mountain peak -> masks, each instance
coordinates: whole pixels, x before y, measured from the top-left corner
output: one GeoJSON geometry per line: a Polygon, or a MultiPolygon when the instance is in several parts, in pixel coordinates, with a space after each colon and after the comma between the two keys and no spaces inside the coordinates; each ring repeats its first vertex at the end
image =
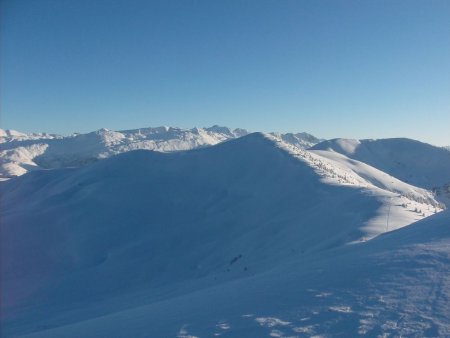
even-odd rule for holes
{"type": "MultiPolygon", "coordinates": [[[[0,137],[0,151],[8,150],[8,154],[0,154],[3,164],[0,164],[0,177],[8,177],[25,174],[29,169],[52,168],[59,168],[69,166],[79,166],[120,153],[139,149],[143,149],[164,152],[170,152],[187,150],[209,146],[248,135],[248,130],[237,128],[233,130],[224,126],[215,125],[204,129],[200,128],[186,129],[165,126],[140,128],[136,129],[115,131],[103,128],[93,132],[82,134],[75,134],[65,137],[54,136],[46,134],[24,134],[17,132],[1,131],[0,135],[11,135],[7,137],[0,137]]],[[[290,135],[271,133],[285,142],[300,148],[309,148],[314,142],[314,137],[302,133],[290,135]]]]}
{"type": "Polygon", "coordinates": [[[204,129],[204,130],[212,132],[225,134],[228,135],[232,135],[231,129],[227,127],[224,126],[214,125],[213,126],[205,128],[204,129]]]}

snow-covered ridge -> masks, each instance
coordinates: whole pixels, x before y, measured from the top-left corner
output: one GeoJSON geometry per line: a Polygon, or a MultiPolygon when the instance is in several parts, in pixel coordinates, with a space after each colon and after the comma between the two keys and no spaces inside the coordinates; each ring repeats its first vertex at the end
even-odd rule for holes
{"type": "Polygon", "coordinates": [[[434,146],[414,140],[403,138],[391,138],[393,139],[363,140],[335,139],[322,142],[313,146],[311,150],[320,152],[324,151],[342,154],[350,159],[356,160],[367,164],[412,185],[434,191],[443,203],[450,205],[450,193],[448,188],[450,185],[450,152],[443,148],[434,146]]]}
{"type": "Polygon", "coordinates": [[[0,143],[15,141],[29,140],[50,139],[58,138],[62,138],[63,137],[55,134],[41,133],[24,133],[14,130],[5,130],[0,128],[0,143]]]}
{"type": "Polygon", "coordinates": [[[448,217],[408,231],[382,235],[371,241],[365,239],[408,225],[435,211],[429,204],[422,204],[423,213],[414,212],[408,207],[390,200],[397,195],[386,188],[408,189],[396,181],[385,180],[382,173],[356,161],[347,163],[349,158],[302,150],[270,135],[255,134],[187,152],[164,153],[142,150],[125,152],[83,167],[35,171],[0,184],[2,232],[0,247],[3,259],[0,274],[2,289],[2,332],[5,336],[64,337],[192,336],[207,337],[230,330],[227,335],[233,337],[297,336],[301,334],[335,336],[345,327],[351,337],[365,331],[369,335],[391,333],[392,326],[384,323],[395,319],[405,336],[413,323],[419,323],[423,334],[432,324],[443,337],[448,331],[447,309],[438,292],[430,301],[440,306],[421,306],[438,284],[445,293],[448,287],[443,278],[448,278],[448,217]],[[413,245],[439,241],[442,247],[415,248],[413,245]],[[410,264],[417,256],[419,264],[410,264]],[[430,319],[434,313],[440,320],[430,319]]]}
{"type": "MultiPolygon", "coordinates": [[[[198,128],[186,129],[170,127],[144,128],[131,130],[115,131],[104,129],[84,134],[76,134],[66,137],[49,134],[26,134],[14,131],[0,130],[0,178],[22,175],[30,170],[78,166],[121,153],[133,150],[143,149],[164,152],[170,152],[188,150],[208,146],[247,135],[248,131],[241,129],[232,129],[215,125],[208,128],[198,128]]],[[[277,137],[300,148],[307,148],[321,141],[313,136],[306,133],[290,134],[271,133],[277,137]]]]}
{"type": "MultiPolygon", "coordinates": [[[[421,187],[435,192],[443,203],[450,204],[450,152],[417,141],[405,139],[361,140],[338,139],[322,141],[307,133],[269,133],[265,135],[294,155],[306,161],[324,177],[338,184],[349,184],[363,187],[371,185],[416,202],[430,204],[439,209],[444,206],[435,203],[433,195],[421,187]],[[305,150],[312,147],[309,152],[305,150]]],[[[114,131],[103,129],[85,134],[76,134],[66,137],[47,134],[26,134],[13,131],[1,131],[3,143],[0,143],[0,176],[4,178],[21,175],[33,170],[72,167],[77,167],[132,150],[144,149],[162,152],[174,152],[210,146],[247,135],[248,131],[241,129],[231,129],[217,125],[207,128],[199,128],[185,129],[170,127],[143,128],[130,130],[114,131]]]]}
{"type": "MultiPolygon", "coordinates": [[[[436,201],[434,193],[428,190],[411,185],[396,178],[365,163],[351,159],[342,154],[330,151],[307,150],[298,148],[273,137],[267,134],[266,137],[271,138],[278,146],[297,158],[307,163],[316,170],[316,172],[328,182],[340,185],[351,185],[363,188],[376,188],[393,193],[391,200],[405,207],[409,203],[414,202],[430,206],[426,215],[443,210],[445,206],[444,204],[436,201]]],[[[414,203],[411,207],[415,210],[422,210],[414,203]]]]}
{"type": "Polygon", "coordinates": [[[414,140],[403,138],[391,138],[374,140],[370,139],[362,140],[336,139],[324,141],[313,146],[311,150],[322,150],[338,152],[350,158],[361,161],[392,175],[400,179],[405,182],[418,186],[430,189],[434,187],[443,185],[450,182],[450,153],[444,149],[414,140]]]}

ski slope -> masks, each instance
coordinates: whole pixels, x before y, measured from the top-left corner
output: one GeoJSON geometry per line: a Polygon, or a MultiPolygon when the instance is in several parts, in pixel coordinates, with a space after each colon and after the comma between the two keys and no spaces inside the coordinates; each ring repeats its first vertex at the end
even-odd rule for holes
{"type": "Polygon", "coordinates": [[[440,211],[440,206],[429,191],[411,186],[365,164],[342,157],[303,150],[274,136],[255,133],[210,147],[181,152],[130,151],[80,167],[55,170],[37,170],[1,183],[1,235],[2,334],[10,336],[51,337],[208,337],[216,335],[235,337],[338,335],[343,332],[377,334],[413,331],[419,335],[448,334],[448,261],[448,212],[440,213],[411,227],[400,228],[440,211]],[[435,295],[434,306],[421,306],[432,291],[435,295]],[[410,326],[418,317],[422,318],[418,325],[410,326]],[[412,295],[404,301],[404,293],[412,295]],[[378,236],[394,229],[400,230],[378,236]]]}

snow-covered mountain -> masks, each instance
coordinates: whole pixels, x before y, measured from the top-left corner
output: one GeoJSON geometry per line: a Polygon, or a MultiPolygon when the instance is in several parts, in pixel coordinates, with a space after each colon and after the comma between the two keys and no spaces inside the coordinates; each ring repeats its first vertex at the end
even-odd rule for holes
{"type": "Polygon", "coordinates": [[[62,137],[54,134],[40,133],[23,133],[13,130],[8,130],[0,129],[0,143],[15,141],[28,140],[49,139],[60,138],[62,137]]]}
{"type": "MultiPolygon", "coordinates": [[[[1,183],[1,251],[2,263],[0,276],[2,288],[2,333],[7,336],[54,337],[204,337],[219,336],[236,337],[338,335],[345,330],[348,336],[366,333],[373,336],[388,334],[431,336],[450,334],[449,303],[444,297],[449,294],[450,233],[448,212],[441,213],[420,224],[373,238],[387,231],[398,229],[440,211],[440,206],[429,191],[412,186],[368,165],[337,154],[333,157],[322,151],[311,152],[285,142],[280,137],[256,133],[208,147],[182,152],[129,151],[82,167],[35,171],[1,183]]],[[[114,144],[120,137],[113,132],[108,140],[114,144]]]]}
{"type": "Polygon", "coordinates": [[[450,168],[450,153],[439,147],[434,146],[414,140],[402,138],[393,139],[363,140],[339,139],[335,139],[322,142],[312,147],[311,150],[331,150],[345,155],[350,158],[361,161],[390,174],[406,182],[425,188],[432,188],[436,186],[441,186],[450,182],[450,171],[441,168],[450,168]]]}
{"type": "MultiPolygon", "coordinates": [[[[168,127],[148,128],[120,131],[114,131],[103,129],[85,134],[76,134],[66,137],[48,134],[26,134],[13,131],[0,130],[0,178],[6,178],[21,175],[31,170],[78,166],[93,162],[117,154],[133,150],[142,149],[164,152],[169,152],[186,150],[213,145],[225,141],[247,135],[247,131],[243,129],[232,130],[226,127],[216,126],[208,128],[201,128],[185,129],[168,127]]],[[[307,148],[321,141],[308,133],[289,134],[271,133],[284,141],[302,148],[307,148]]]]}
{"type": "Polygon", "coordinates": [[[394,139],[365,140],[335,139],[321,142],[312,147],[311,150],[320,152],[326,155],[323,151],[339,153],[344,155],[348,158],[360,161],[370,165],[391,175],[405,182],[427,189],[434,190],[447,205],[450,201],[450,152],[440,147],[434,146],[414,140],[402,138],[392,138],[394,139]]]}

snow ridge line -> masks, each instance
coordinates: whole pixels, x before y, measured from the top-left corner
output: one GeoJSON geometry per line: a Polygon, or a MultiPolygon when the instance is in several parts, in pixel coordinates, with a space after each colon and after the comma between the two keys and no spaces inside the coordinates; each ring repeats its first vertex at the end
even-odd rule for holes
{"type": "MultiPolygon", "coordinates": [[[[405,192],[398,189],[388,189],[385,187],[381,188],[369,182],[353,171],[349,169],[339,168],[328,159],[319,155],[313,153],[307,150],[298,148],[287,143],[269,134],[264,134],[265,137],[275,143],[277,147],[285,151],[294,157],[306,163],[314,169],[319,176],[329,183],[340,185],[348,185],[357,186],[363,188],[379,188],[389,192],[394,193],[411,201],[432,206],[437,209],[441,210],[445,209],[445,205],[437,201],[436,201],[434,192],[421,188],[411,186],[416,192],[405,192]]],[[[393,181],[399,181],[394,176],[389,175],[393,181]]]]}

